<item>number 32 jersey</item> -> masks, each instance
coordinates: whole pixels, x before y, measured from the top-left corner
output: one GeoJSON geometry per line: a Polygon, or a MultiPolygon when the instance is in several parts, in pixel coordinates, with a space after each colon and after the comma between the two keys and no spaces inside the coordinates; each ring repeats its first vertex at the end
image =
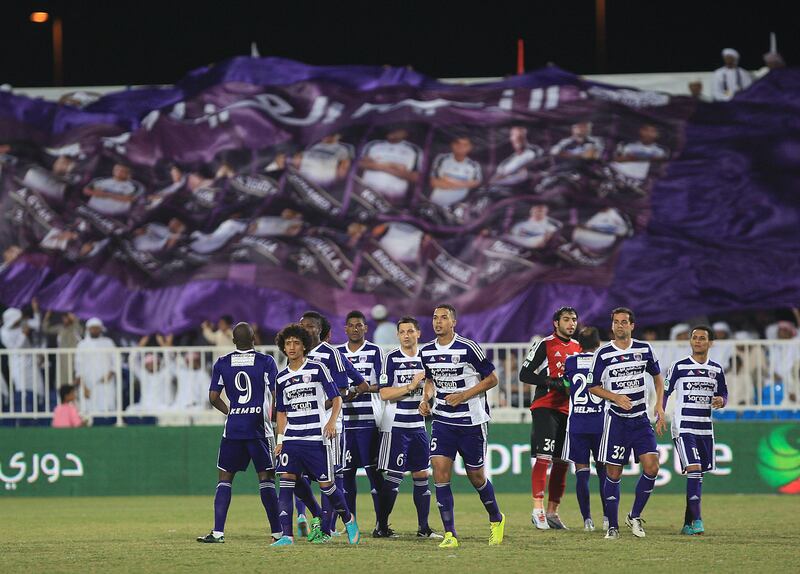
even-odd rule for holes
{"type": "Polygon", "coordinates": [[[224,389],[229,401],[229,412],[224,426],[223,437],[231,439],[251,439],[271,437],[273,433],[270,421],[273,398],[277,376],[277,366],[272,356],[254,351],[242,351],[236,350],[219,358],[214,365],[210,387],[210,391],[220,392],[224,389]]]}
{"type": "Polygon", "coordinates": [[[581,434],[586,433],[597,434],[602,433],[605,407],[605,401],[589,392],[587,386],[587,378],[591,368],[593,353],[579,353],[568,357],[565,363],[564,374],[570,384],[570,408],[568,426],[570,433],[576,433],[581,434]]]}

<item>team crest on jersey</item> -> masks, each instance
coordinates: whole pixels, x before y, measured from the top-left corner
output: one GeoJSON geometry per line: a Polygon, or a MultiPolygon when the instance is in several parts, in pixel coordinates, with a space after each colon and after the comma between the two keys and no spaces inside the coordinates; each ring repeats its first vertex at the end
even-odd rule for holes
{"type": "Polygon", "coordinates": [[[717,375],[717,374],[715,371],[709,370],[708,373],[707,373],[710,378],[715,379],[717,375]]]}
{"type": "Polygon", "coordinates": [[[310,374],[306,374],[302,376],[303,382],[308,383],[311,381],[311,376],[310,374]]]}
{"type": "Polygon", "coordinates": [[[643,357],[641,353],[635,353],[633,356],[635,361],[641,361],[643,357]]]}
{"type": "Polygon", "coordinates": [[[461,360],[460,356],[458,355],[453,355],[451,359],[453,364],[459,364],[461,360]]]}
{"type": "Polygon", "coordinates": [[[367,356],[365,355],[360,355],[359,358],[359,362],[362,363],[366,363],[367,361],[367,356]]]}

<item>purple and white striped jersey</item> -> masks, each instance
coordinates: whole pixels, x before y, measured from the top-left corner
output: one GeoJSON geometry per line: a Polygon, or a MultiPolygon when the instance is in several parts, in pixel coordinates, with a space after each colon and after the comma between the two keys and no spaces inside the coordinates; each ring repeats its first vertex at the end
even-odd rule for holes
{"type": "Polygon", "coordinates": [[[307,359],[297,370],[290,369],[288,365],[277,375],[276,410],[287,414],[287,424],[284,430],[284,440],[323,441],[322,431],[328,418],[325,406],[326,400],[340,396],[328,370],[322,363],[307,359]]]}
{"type": "MultiPolygon", "coordinates": [[[[383,352],[380,347],[368,341],[364,341],[360,348],[352,352],[348,350],[347,344],[340,345],[335,348],[348,360],[370,386],[377,386],[384,367],[384,359],[383,352]]],[[[382,407],[378,393],[364,393],[343,404],[344,423],[345,429],[368,428],[376,428],[381,415],[382,407]]]]}
{"type": "Polygon", "coordinates": [[[603,429],[603,424],[605,408],[605,401],[588,391],[588,379],[593,357],[592,353],[579,353],[567,357],[565,361],[564,374],[570,384],[570,409],[568,421],[568,431],[575,433],[601,433],[603,429]]]}
{"type": "MultiPolygon", "coordinates": [[[[418,410],[423,394],[424,383],[417,390],[395,402],[386,401],[381,426],[381,431],[388,432],[394,429],[407,430],[425,430],[425,420],[418,410]]],[[[407,355],[398,347],[390,352],[385,359],[385,377],[381,377],[381,388],[387,388],[409,384],[417,374],[424,371],[421,354],[419,350],[412,356],[407,355]]]]}
{"type": "Polygon", "coordinates": [[[676,400],[675,409],[672,416],[671,431],[674,439],[683,434],[687,434],[713,436],[713,431],[711,401],[716,396],[721,396],[726,404],[728,394],[724,370],[718,363],[709,360],[704,363],[698,363],[690,356],[671,364],[667,374],[665,384],[664,407],[670,395],[674,395],[676,400]]]}
{"type": "Polygon", "coordinates": [[[446,395],[465,391],[479,384],[481,380],[493,373],[495,368],[478,344],[473,341],[455,334],[453,339],[448,345],[440,346],[436,339],[426,344],[420,349],[423,365],[427,378],[433,381],[435,388],[434,404],[432,410],[434,422],[453,425],[470,426],[482,424],[490,420],[489,405],[485,393],[480,394],[457,406],[449,406],[445,400],[446,395]]]}
{"type": "Polygon", "coordinates": [[[607,390],[628,396],[633,408],[627,411],[610,402],[608,404],[608,411],[621,417],[629,418],[641,416],[646,416],[645,379],[645,373],[655,376],[661,373],[657,358],[649,343],[635,339],[631,339],[631,344],[629,348],[623,350],[618,348],[613,341],[602,346],[595,351],[590,371],[587,380],[587,386],[601,385],[607,390]]]}

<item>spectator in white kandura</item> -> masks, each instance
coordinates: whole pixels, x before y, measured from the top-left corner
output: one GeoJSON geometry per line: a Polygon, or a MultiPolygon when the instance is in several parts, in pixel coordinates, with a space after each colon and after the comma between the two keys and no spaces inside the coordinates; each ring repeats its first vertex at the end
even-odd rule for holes
{"type": "Polygon", "coordinates": [[[722,57],[724,62],[723,66],[714,71],[712,87],[712,99],[715,101],[728,101],[732,99],[736,93],[749,87],[752,82],[752,78],[749,72],[738,66],[739,58],[739,54],[735,49],[727,48],[722,51],[722,57]]]}
{"type": "MultiPolygon", "coordinates": [[[[40,403],[44,400],[44,382],[34,356],[31,354],[11,352],[9,356],[9,373],[10,383],[14,390],[20,393],[23,410],[31,410],[35,402],[40,403]]],[[[33,319],[25,319],[20,309],[11,307],[3,311],[3,324],[0,330],[0,339],[5,348],[11,350],[29,349],[33,346],[31,340],[32,332],[40,326],[39,314],[35,311],[33,319]]]]}
{"type": "Polygon", "coordinates": [[[139,401],[126,407],[126,413],[151,413],[166,410],[172,403],[172,376],[169,368],[165,366],[165,358],[155,353],[150,352],[142,354],[141,352],[132,352],[129,361],[131,375],[139,382],[139,401]]]}
{"type": "MultiPolygon", "coordinates": [[[[45,314],[43,319],[42,332],[47,335],[56,337],[56,344],[59,350],[75,349],[83,337],[83,329],[79,320],[74,314],[67,312],[61,314],[60,321],[51,325],[51,320],[52,312],[48,310],[45,314]]],[[[58,352],[57,381],[59,387],[73,383],[73,378],[71,370],[71,362],[70,351],[58,352]]]]}
{"type": "Polygon", "coordinates": [[[396,346],[397,340],[397,333],[396,326],[387,320],[388,313],[386,307],[381,304],[376,304],[371,311],[371,316],[375,323],[375,327],[372,338],[374,343],[381,346],[396,346]]]}
{"type": "Polygon", "coordinates": [[[180,411],[187,410],[200,410],[211,407],[208,401],[208,390],[210,383],[210,376],[207,370],[203,368],[201,354],[197,352],[186,353],[178,361],[176,369],[176,376],[177,388],[174,401],[171,409],[180,411]]]}
{"type": "Polygon", "coordinates": [[[710,355],[711,359],[717,362],[729,373],[734,373],[732,361],[735,351],[735,346],[731,338],[732,331],[728,323],[723,321],[713,322],[712,328],[715,335],[714,343],[710,351],[710,355]]]}
{"type": "Polygon", "coordinates": [[[131,205],[144,190],[142,184],[132,179],[131,167],[117,162],[112,169],[112,177],[93,180],[84,190],[84,194],[91,197],[88,206],[105,215],[112,216],[126,216],[130,211],[131,205]]]}
{"type": "Polygon", "coordinates": [[[108,337],[103,335],[104,329],[103,321],[95,317],[89,319],[86,323],[86,336],[78,344],[75,359],[76,380],[81,386],[82,390],[81,394],[86,401],[83,405],[89,405],[83,408],[83,412],[100,413],[106,413],[113,412],[116,408],[116,388],[114,383],[115,379],[116,355],[109,350],[116,348],[115,343],[108,337]]]}
{"type": "Polygon", "coordinates": [[[190,247],[194,252],[202,254],[209,254],[219,250],[223,247],[232,239],[236,236],[245,232],[248,227],[248,223],[241,219],[232,219],[224,220],[213,232],[207,233],[196,231],[192,232],[190,236],[192,240],[190,247]]]}
{"type": "Polygon", "coordinates": [[[345,178],[355,154],[353,146],[340,141],[341,135],[337,132],[324,137],[318,142],[309,147],[305,151],[295,154],[292,160],[294,167],[298,169],[299,173],[311,181],[322,186],[327,186],[345,178]]]}

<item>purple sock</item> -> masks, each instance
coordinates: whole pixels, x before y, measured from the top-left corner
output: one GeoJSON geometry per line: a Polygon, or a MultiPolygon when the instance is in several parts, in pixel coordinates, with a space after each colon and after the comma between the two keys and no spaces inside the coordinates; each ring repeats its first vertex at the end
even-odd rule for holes
{"type": "Polygon", "coordinates": [[[305,515],[306,511],[306,505],[299,499],[301,498],[295,498],[294,504],[297,512],[298,516],[303,515],[305,515]]]}
{"type": "Polygon", "coordinates": [[[344,494],[347,505],[352,514],[357,514],[356,508],[357,492],[356,469],[345,471],[344,476],[344,494]]]}
{"type": "Polygon", "coordinates": [[[584,521],[591,518],[589,485],[590,473],[590,469],[587,467],[576,470],[576,494],[580,510],[584,521]]]}
{"type": "Polygon", "coordinates": [[[391,471],[387,471],[383,481],[383,486],[381,492],[381,497],[380,506],[381,512],[378,518],[378,527],[383,530],[388,529],[388,520],[395,504],[399,489],[403,479],[403,474],[391,471]]]}
{"type": "MultiPolygon", "coordinates": [[[[329,510],[330,512],[328,517],[329,523],[329,533],[335,532],[338,515],[337,510],[332,506],[329,510]]],[[[340,472],[336,472],[334,482],[344,501],[345,492],[344,483],[344,475],[340,472]]],[[[346,499],[345,504],[346,506],[346,499]]]]}
{"type": "Polygon", "coordinates": [[[656,476],[649,476],[643,473],[637,483],[635,491],[635,497],[630,516],[633,518],[640,517],[643,510],[654,488],[656,476]]]}
{"type": "Polygon", "coordinates": [[[281,530],[284,536],[293,537],[292,525],[293,513],[293,502],[295,486],[295,482],[288,480],[280,480],[280,487],[279,501],[281,530]]]}
{"type": "Polygon", "coordinates": [[[414,479],[413,496],[414,503],[417,511],[418,521],[418,527],[420,531],[425,531],[429,529],[429,517],[431,493],[429,487],[428,479],[414,479]]]}
{"type": "Polygon", "coordinates": [[[602,511],[602,515],[606,517],[608,516],[606,510],[606,501],[603,495],[603,491],[606,477],[606,472],[605,465],[599,463],[595,465],[598,478],[598,483],[601,502],[602,511]]]}
{"type": "Polygon", "coordinates": [[[687,488],[686,493],[687,503],[687,507],[691,516],[691,520],[701,520],[701,501],[702,479],[702,472],[691,472],[687,474],[687,488]]]}
{"type": "Polygon", "coordinates": [[[274,480],[268,480],[259,482],[259,489],[261,501],[265,509],[272,533],[276,534],[282,531],[282,524],[280,518],[280,513],[277,495],[274,480]]]}
{"type": "Polygon", "coordinates": [[[343,494],[334,483],[330,486],[326,488],[321,488],[324,497],[329,499],[334,515],[340,517],[344,523],[350,522],[352,516],[347,507],[343,494]]]}
{"type": "MultiPolygon", "coordinates": [[[[381,506],[381,494],[383,487],[383,475],[373,466],[371,467],[366,467],[365,471],[370,484],[371,494],[373,500],[373,504],[376,517],[380,516],[382,513],[381,506]]],[[[351,508],[351,512],[355,513],[351,508]]]]}
{"type": "Polygon", "coordinates": [[[313,494],[310,483],[306,477],[300,477],[295,481],[294,491],[295,495],[303,504],[305,509],[310,510],[312,517],[322,517],[322,511],[313,494]]]}
{"type": "Polygon", "coordinates": [[[224,532],[224,528],[229,507],[231,500],[231,482],[225,481],[219,481],[216,490],[214,501],[214,531],[220,532],[224,532]]]}
{"type": "Polygon", "coordinates": [[[620,480],[613,480],[606,476],[603,493],[606,503],[606,515],[609,520],[609,527],[618,528],[618,514],[620,494],[620,480]]]}
{"type": "Polygon", "coordinates": [[[491,482],[487,479],[483,486],[476,488],[480,498],[483,503],[485,508],[489,515],[490,522],[500,522],[502,518],[496,499],[494,490],[491,482]]]}
{"type": "Polygon", "coordinates": [[[445,532],[450,532],[457,537],[457,535],[454,524],[454,501],[453,496],[449,482],[435,485],[437,503],[445,532]]]}

